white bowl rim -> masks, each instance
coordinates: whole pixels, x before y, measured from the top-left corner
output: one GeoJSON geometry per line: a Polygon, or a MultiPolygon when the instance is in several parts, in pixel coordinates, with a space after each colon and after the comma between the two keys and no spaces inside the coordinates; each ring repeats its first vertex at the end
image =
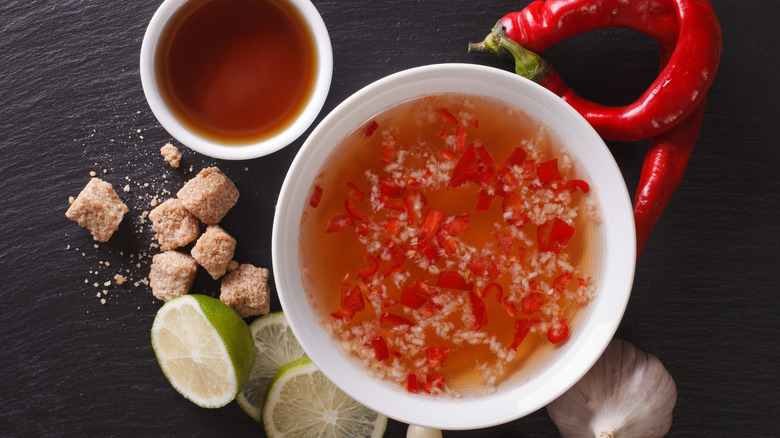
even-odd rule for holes
{"type": "Polygon", "coordinates": [[[458,430],[482,428],[504,423],[527,415],[543,407],[566,391],[586,373],[600,356],[614,335],[625,311],[633,282],[636,252],[635,231],[630,198],[618,166],[603,141],[593,129],[570,105],[539,85],[506,71],[478,65],[450,63],[422,66],[392,74],[361,89],[339,105],[315,128],[295,157],[280,192],[273,224],[272,249],[275,282],[280,302],[294,333],[309,356],[326,376],[350,396],[366,406],[401,422],[440,429],[458,430]],[[350,125],[355,130],[371,116],[376,107],[385,108],[395,104],[380,105],[378,96],[420,81],[430,87],[422,95],[442,94],[439,89],[454,84],[460,88],[449,91],[473,94],[468,84],[477,77],[481,80],[473,89],[503,87],[512,96],[518,93],[543,102],[570,127],[587,147],[593,162],[598,163],[598,176],[587,165],[593,196],[597,196],[601,214],[608,205],[609,215],[601,218],[605,240],[610,246],[603,254],[604,278],[597,279],[600,295],[610,296],[610,300],[596,298],[589,304],[598,320],[590,319],[554,354],[554,366],[545,367],[536,379],[487,396],[449,399],[409,393],[396,385],[372,377],[353,359],[344,355],[334,340],[319,326],[318,317],[308,305],[302,283],[298,260],[300,217],[322,160],[312,158],[312,154],[326,155],[337,146],[338,140],[324,145],[320,142],[352,113],[366,110],[365,119],[356,118],[350,125]],[[610,284],[600,284],[608,279],[610,284]]]}
{"type": "Polygon", "coordinates": [[[279,0],[296,8],[310,29],[318,58],[315,84],[308,101],[298,117],[286,128],[272,137],[256,142],[244,145],[223,144],[195,133],[183,124],[168,108],[159,91],[155,72],[154,63],[157,46],[162,33],[171,17],[185,4],[194,0],[164,0],[151,19],[143,38],[140,55],[140,73],[142,85],[146,99],[155,117],[171,136],[184,145],[200,153],[214,158],[232,160],[241,160],[262,157],[286,147],[302,135],[314,121],[325,103],[331,84],[333,69],[333,56],[331,42],[328,31],[320,14],[310,0],[279,0]]]}

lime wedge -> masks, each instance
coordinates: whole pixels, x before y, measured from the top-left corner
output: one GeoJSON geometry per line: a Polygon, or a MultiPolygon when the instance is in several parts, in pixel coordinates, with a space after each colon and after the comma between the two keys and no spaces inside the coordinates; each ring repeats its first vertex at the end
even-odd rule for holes
{"type": "Polygon", "coordinates": [[[317,368],[308,357],[304,357],[282,367],[272,380],[266,396],[263,411],[263,423],[268,438],[315,437],[330,438],[353,437],[358,438],[383,436],[387,422],[387,417],[373,411],[354,401],[329,381],[317,368]]]}
{"type": "Polygon", "coordinates": [[[236,399],[241,408],[257,422],[261,422],[261,414],[266,392],[272,378],[282,366],[304,356],[305,353],[294,336],[285,317],[283,312],[275,312],[256,319],[250,324],[250,330],[254,339],[254,347],[256,359],[247,383],[236,399]]]}
{"type": "Polygon", "coordinates": [[[186,398],[199,406],[209,408],[221,407],[233,400],[246,382],[255,359],[252,338],[248,326],[231,308],[218,300],[204,295],[192,294],[170,300],[159,309],[152,326],[151,339],[153,348],[163,372],[174,388],[186,398]]]}

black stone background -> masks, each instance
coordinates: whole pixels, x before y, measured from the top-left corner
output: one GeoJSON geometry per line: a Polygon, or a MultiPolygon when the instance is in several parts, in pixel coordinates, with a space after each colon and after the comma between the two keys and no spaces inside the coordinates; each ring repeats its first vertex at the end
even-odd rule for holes
{"type": "MultiPolygon", "coordinates": [[[[263,158],[240,162],[216,161],[183,148],[183,166],[177,171],[166,166],[158,152],[161,145],[172,139],[156,121],[144,99],[139,77],[138,57],[144,30],[160,1],[36,0],[0,0],[0,282],[0,437],[117,436],[263,436],[263,431],[233,403],[217,411],[194,407],[171,388],[158,367],[149,340],[151,322],[160,305],[145,286],[92,286],[130,268],[134,282],[147,275],[148,258],[138,270],[128,254],[146,250],[153,236],[138,218],[153,196],[165,189],[174,192],[201,167],[217,164],[237,183],[242,198],[222,223],[238,239],[237,260],[271,268],[270,243],[274,205],[287,168],[308,133],[287,148],[263,158]],[[119,192],[132,211],[111,241],[94,248],[89,233],[64,217],[69,196],[77,196],[92,170],[118,188],[130,184],[130,193],[119,192]],[[95,293],[107,288],[107,305],[101,305],[95,293]]],[[[778,110],[778,5],[775,0],[713,1],[723,27],[724,44],[722,62],[710,95],[701,135],[682,184],[656,228],[637,268],[632,297],[617,335],[660,358],[676,380],[679,393],[670,437],[768,437],[780,434],[777,372],[780,295],[778,289],[778,188],[780,121],[778,110]]],[[[529,0],[398,0],[390,2],[314,0],[331,34],[335,65],[332,88],[319,120],[354,91],[393,72],[429,63],[464,62],[510,69],[509,63],[466,51],[467,42],[481,40],[500,16],[525,6],[529,0]]],[[[581,94],[606,104],[625,104],[640,95],[658,71],[655,42],[631,30],[611,29],[576,37],[549,50],[545,55],[581,94]]],[[[446,437],[508,436],[527,437],[558,436],[544,409],[526,417],[488,430],[445,432],[446,437]]],[[[609,143],[633,196],[646,143],[609,143]]],[[[386,437],[405,437],[406,425],[391,420],[386,437]]],[[[194,291],[214,291],[217,284],[200,275],[194,291]]]]}

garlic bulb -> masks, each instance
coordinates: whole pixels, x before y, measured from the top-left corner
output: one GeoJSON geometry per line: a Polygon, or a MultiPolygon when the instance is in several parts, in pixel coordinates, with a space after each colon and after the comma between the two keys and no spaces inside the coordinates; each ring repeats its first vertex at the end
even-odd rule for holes
{"type": "Polygon", "coordinates": [[[408,438],[442,438],[442,431],[437,429],[433,429],[420,426],[413,425],[409,425],[406,436],[408,438]]]}
{"type": "Polygon", "coordinates": [[[548,414],[555,423],[563,438],[632,438],[636,437],[651,438],[662,437],[671,429],[672,413],[677,397],[676,385],[672,377],[656,357],[639,350],[632,343],[614,338],[602,356],[593,367],[577,384],[547,407],[548,414]]]}

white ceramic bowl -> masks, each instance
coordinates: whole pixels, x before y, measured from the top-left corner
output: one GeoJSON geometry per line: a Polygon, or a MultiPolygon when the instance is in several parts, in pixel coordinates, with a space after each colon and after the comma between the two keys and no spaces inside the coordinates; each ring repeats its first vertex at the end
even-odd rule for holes
{"type": "Polygon", "coordinates": [[[314,41],[317,55],[317,65],[315,85],[308,102],[298,117],[285,129],[272,137],[256,142],[242,145],[226,144],[204,137],[191,130],[174,115],[161,95],[155,72],[155,59],[158,44],[164,29],[169,21],[179,9],[192,0],[164,0],[149,23],[142,44],[140,58],[140,72],[143,89],[150,108],[160,123],[173,137],[186,146],[200,153],[216,158],[234,160],[257,158],[274,152],[288,145],[298,138],[313,122],[324,104],[331,84],[333,65],[332,47],[327,29],[318,11],[309,0],[279,0],[295,7],[308,25],[314,41]]]}
{"type": "Polygon", "coordinates": [[[481,66],[460,64],[443,64],[416,68],[391,75],[364,88],[346,100],[325,118],[306,141],[292,164],[281,190],[274,221],[272,249],[275,281],[281,304],[296,336],[306,352],[325,375],[346,393],[366,406],[402,422],[442,429],[475,429],[508,422],[540,409],[563,393],[581,378],[600,356],[613,336],[623,315],[632,287],[635,262],[635,231],[630,199],[620,172],[612,156],[599,136],[577,112],[559,98],[537,84],[505,71],[481,66]],[[411,393],[397,385],[374,378],[356,360],[345,354],[321,327],[304,291],[298,254],[301,218],[312,185],[324,161],[344,137],[367,122],[375,114],[398,103],[422,96],[449,92],[479,95],[502,100],[516,108],[524,110],[550,129],[578,163],[578,170],[585,175],[598,204],[601,221],[595,226],[596,248],[592,268],[598,296],[578,313],[571,325],[578,327],[561,347],[549,347],[538,364],[506,378],[492,395],[480,395],[451,399],[411,393]]]}

